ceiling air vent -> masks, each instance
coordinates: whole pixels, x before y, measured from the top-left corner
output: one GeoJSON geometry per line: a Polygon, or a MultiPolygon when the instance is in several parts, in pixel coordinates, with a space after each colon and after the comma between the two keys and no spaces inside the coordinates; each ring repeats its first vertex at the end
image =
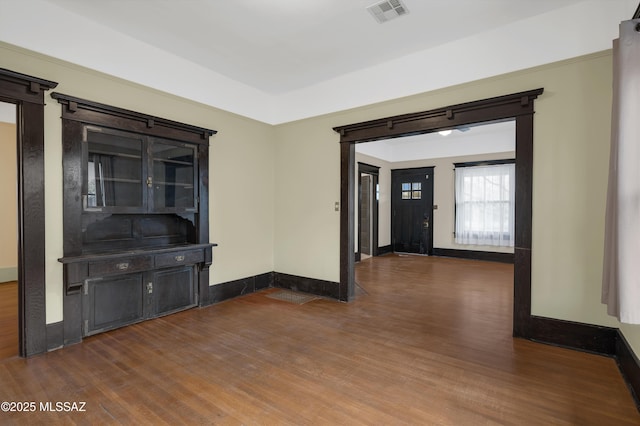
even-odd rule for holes
{"type": "Polygon", "coordinates": [[[384,0],[367,7],[367,9],[372,15],[378,23],[383,23],[406,14],[409,12],[403,2],[399,0],[384,0]]]}

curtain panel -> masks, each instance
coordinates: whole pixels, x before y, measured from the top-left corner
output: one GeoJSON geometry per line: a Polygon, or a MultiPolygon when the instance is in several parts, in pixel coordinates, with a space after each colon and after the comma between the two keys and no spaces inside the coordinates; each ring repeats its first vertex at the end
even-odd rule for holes
{"type": "Polygon", "coordinates": [[[492,165],[455,168],[455,217],[455,242],[459,244],[502,246],[514,247],[515,193],[515,164],[492,165]]]}
{"type": "Polygon", "coordinates": [[[611,140],[608,189],[605,223],[605,239],[602,286],[602,303],[606,304],[608,314],[617,317],[620,322],[640,325],[640,33],[636,28],[640,24],[640,20],[631,20],[620,23],[620,38],[614,41],[613,70],[613,95],[611,140]]]}

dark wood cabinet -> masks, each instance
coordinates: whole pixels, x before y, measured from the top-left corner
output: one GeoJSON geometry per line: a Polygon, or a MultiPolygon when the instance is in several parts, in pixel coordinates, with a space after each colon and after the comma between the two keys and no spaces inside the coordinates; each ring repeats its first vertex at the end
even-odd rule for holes
{"type": "Polygon", "coordinates": [[[208,137],[216,132],[55,93],[53,97],[63,105],[64,233],[64,279],[65,283],[64,314],[65,343],[74,343],[83,337],[147,319],[208,303],[208,269],[212,262],[212,245],[208,240],[208,137]]]}
{"type": "Polygon", "coordinates": [[[194,244],[180,247],[149,249],[128,252],[64,257],[60,260],[65,266],[66,294],[81,293],[82,303],[82,335],[86,336],[143,320],[198,306],[197,281],[200,265],[207,265],[211,263],[211,244],[194,244]]]}

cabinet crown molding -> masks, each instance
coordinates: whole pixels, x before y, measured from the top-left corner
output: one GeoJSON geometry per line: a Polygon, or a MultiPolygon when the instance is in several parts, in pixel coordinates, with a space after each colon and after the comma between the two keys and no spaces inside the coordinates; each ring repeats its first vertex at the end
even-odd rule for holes
{"type": "Polygon", "coordinates": [[[217,130],[200,127],[142,113],[79,98],[53,91],[50,96],[64,106],[62,110],[62,118],[87,123],[100,125],[113,126],[113,122],[117,119],[117,128],[155,136],[160,135],[169,136],[178,140],[183,140],[195,143],[208,143],[209,137],[217,134],[217,130]]]}

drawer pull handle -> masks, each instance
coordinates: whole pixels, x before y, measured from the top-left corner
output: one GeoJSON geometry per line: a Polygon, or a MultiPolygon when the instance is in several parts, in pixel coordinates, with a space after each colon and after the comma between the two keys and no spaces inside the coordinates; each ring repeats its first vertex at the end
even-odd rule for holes
{"type": "Polygon", "coordinates": [[[125,263],[120,263],[116,264],[116,268],[119,270],[127,270],[129,267],[129,263],[127,262],[123,262],[125,263]]]}
{"type": "Polygon", "coordinates": [[[185,256],[183,255],[177,255],[176,254],[175,259],[177,262],[181,262],[185,260],[185,256]]]}

